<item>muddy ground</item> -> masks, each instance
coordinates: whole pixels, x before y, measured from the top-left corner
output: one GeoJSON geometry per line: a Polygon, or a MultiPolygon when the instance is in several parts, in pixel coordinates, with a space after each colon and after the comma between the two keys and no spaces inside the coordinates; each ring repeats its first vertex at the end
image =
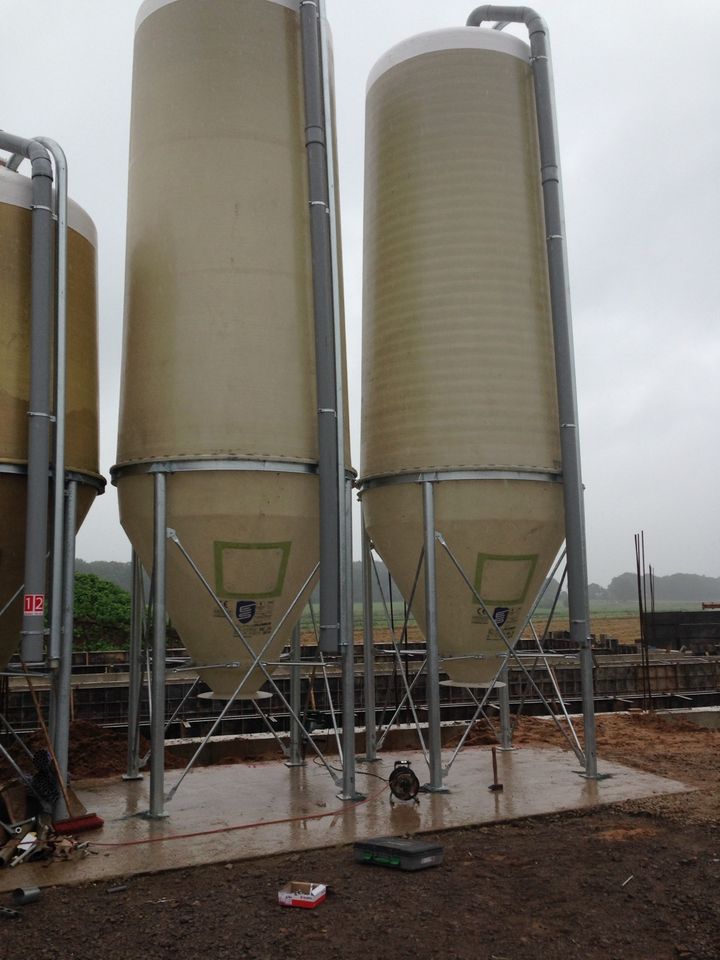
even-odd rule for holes
{"type": "MultiPolygon", "coordinates": [[[[443,866],[412,875],[355,863],[348,847],[194,869],[87,886],[46,889],[40,902],[24,907],[21,920],[0,918],[0,959],[31,956],[56,960],[118,960],[133,956],[156,960],[206,957],[257,960],[407,958],[413,957],[472,960],[652,960],[720,958],[720,733],[639,715],[599,717],[600,754],[683,780],[699,788],[693,793],[626,803],[580,815],[567,814],[434,835],[445,849],[443,866]],[[282,908],[276,902],[276,890],[288,879],[311,878],[329,883],[329,899],[314,912],[282,908]]],[[[541,720],[524,720],[518,729],[517,744],[557,743],[556,734],[541,720]]]]}

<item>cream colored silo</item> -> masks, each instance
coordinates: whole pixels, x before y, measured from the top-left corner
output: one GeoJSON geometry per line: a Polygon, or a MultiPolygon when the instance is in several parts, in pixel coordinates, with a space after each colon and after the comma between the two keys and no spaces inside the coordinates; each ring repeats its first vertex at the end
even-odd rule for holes
{"type": "MultiPolygon", "coordinates": [[[[563,500],[555,374],[533,86],[527,44],[503,32],[460,27],[413,37],[389,51],[371,72],[367,93],[362,450],[363,509],[368,533],[406,598],[410,596],[423,543],[422,479],[434,478],[436,525],[503,630],[514,640],[563,540],[563,500]]],[[[438,642],[442,670],[458,685],[487,685],[497,672],[504,645],[440,545],[437,549],[438,642]]],[[[424,630],[424,583],[420,575],[412,609],[424,630]]]]}
{"type": "MultiPolygon", "coordinates": [[[[25,557],[27,435],[30,357],[31,231],[32,179],[0,166],[0,611],[6,606],[23,582],[25,557]]],[[[97,492],[105,484],[98,472],[98,411],[96,273],[96,231],[90,217],[76,204],[69,200],[68,211],[66,459],[66,468],[78,481],[78,527],[86,515],[97,492]]],[[[0,670],[4,667],[19,645],[23,598],[19,597],[0,618],[0,670]]]]}
{"type": "MultiPolygon", "coordinates": [[[[118,460],[113,472],[118,485],[122,523],[146,570],[152,568],[152,477],[146,472],[155,463],[173,470],[167,485],[168,523],[252,646],[261,649],[318,561],[318,517],[315,358],[301,59],[297,2],[290,0],[148,0],[138,14],[135,44],[131,131],[125,324],[118,460]]],[[[199,670],[218,697],[231,696],[251,663],[243,645],[174,543],[167,545],[167,609],[196,665],[240,665],[199,670]]],[[[279,655],[309,593],[309,586],[265,656],[272,661],[279,655]]],[[[242,687],[240,696],[253,696],[265,680],[258,668],[242,687]]]]}

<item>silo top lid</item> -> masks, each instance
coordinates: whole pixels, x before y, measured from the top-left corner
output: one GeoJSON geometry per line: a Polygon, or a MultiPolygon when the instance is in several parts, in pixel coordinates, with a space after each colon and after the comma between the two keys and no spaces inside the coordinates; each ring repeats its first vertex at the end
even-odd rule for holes
{"type": "MultiPolygon", "coordinates": [[[[146,0],[141,6],[136,16],[135,29],[136,31],[145,20],[159,9],[170,4],[178,0],[146,0]]],[[[267,0],[267,2],[277,3],[290,9],[297,12],[299,8],[299,0],[267,0]]],[[[208,0],[193,0],[197,3],[204,2],[208,2],[208,0]]]]}
{"type": "MultiPolygon", "coordinates": [[[[30,209],[32,204],[32,182],[30,177],[0,166],[0,202],[30,209]]],[[[93,221],[85,210],[72,200],[68,198],[68,227],[83,236],[95,247],[97,246],[97,232],[93,221]]]]}
{"type": "Polygon", "coordinates": [[[452,27],[418,34],[400,42],[390,49],[375,63],[368,76],[367,87],[368,91],[378,78],[393,67],[405,61],[427,53],[456,49],[479,49],[499,52],[514,56],[529,63],[530,49],[527,43],[515,36],[498,30],[474,27],[452,27]]]}

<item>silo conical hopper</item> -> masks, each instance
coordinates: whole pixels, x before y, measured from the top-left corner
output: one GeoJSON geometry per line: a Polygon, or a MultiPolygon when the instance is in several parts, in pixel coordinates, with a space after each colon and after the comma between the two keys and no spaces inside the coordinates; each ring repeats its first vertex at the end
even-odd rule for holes
{"type": "MultiPolygon", "coordinates": [[[[125,326],[118,459],[113,472],[118,488],[122,523],[146,570],[152,567],[153,468],[168,470],[168,523],[255,651],[262,649],[318,561],[317,416],[311,268],[298,3],[285,0],[152,0],[141,7],[136,26],[131,129],[125,326]]],[[[170,543],[167,555],[167,610],[202,676],[217,697],[231,697],[252,662],[242,643],[176,546],[170,543]]],[[[310,583],[263,659],[277,659],[311,590],[310,583]]],[[[254,697],[265,679],[258,668],[242,686],[240,697],[254,697]]]]}
{"type": "MultiPolygon", "coordinates": [[[[362,445],[362,501],[367,532],[407,600],[410,596],[423,544],[422,480],[434,479],[435,524],[505,633],[514,640],[564,538],[559,427],[534,95],[528,45],[505,33],[469,27],[422,34],[397,45],[378,62],[369,79],[367,96],[362,445]]],[[[448,681],[462,686],[487,685],[497,673],[506,647],[444,551],[437,547],[438,646],[448,681]]],[[[425,631],[424,583],[421,573],[413,601],[413,613],[425,631]]]]}
{"type": "MultiPolygon", "coordinates": [[[[22,584],[24,575],[27,454],[27,426],[30,360],[31,235],[32,179],[0,166],[0,610],[4,609],[22,584]]],[[[85,517],[98,490],[105,484],[98,472],[98,394],[97,363],[96,232],[92,220],[76,203],[68,202],[66,469],[78,482],[78,527],[85,517]]],[[[0,618],[0,670],[4,667],[19,645],[23,598],[19,596],[0,618]]]]}

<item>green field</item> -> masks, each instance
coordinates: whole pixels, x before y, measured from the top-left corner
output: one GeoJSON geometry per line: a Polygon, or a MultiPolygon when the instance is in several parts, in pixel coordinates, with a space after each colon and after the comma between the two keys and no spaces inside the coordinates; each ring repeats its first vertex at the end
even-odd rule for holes
{"type": "MultiPolygon", "coordinates": [[[[591,619],[611,620],[638,617],[637,604],[618,604],[593,602],[590,609],[591,619]]],[[[682,602],[660,601],[655,604],[656,611],[671,610],[701,610],[701,602],[682,602]]],[[[388,623],[383,602],[375,602],[373,606],[373,626],[379,628],[386,628],[388,623]]],[[[398,631],[402,626],[404,613],[402,604],[395,602],[393,608],[395,627],[398,631]]],[[[354,625],[357,630],[362,627],[363,619],[362,603],[354,603],[354,625]]],[[[301,619],[301,630],[312,631],[313,625],[309,611],[307,608],[301,619]]],[[[554,618],[560,623],[567,622],[567,607],[559,603],[554,618]]],[[[549,606],[545,605],[539,607],[535,618],[538,623],[543,623],[549,613],[549,606]]],[[[409,620],[409,624],[416,624],[412,615],[409,620]]],[[[317,605],[315,605],[315,614],[316,620],[318,615],[317,605]]]]}

